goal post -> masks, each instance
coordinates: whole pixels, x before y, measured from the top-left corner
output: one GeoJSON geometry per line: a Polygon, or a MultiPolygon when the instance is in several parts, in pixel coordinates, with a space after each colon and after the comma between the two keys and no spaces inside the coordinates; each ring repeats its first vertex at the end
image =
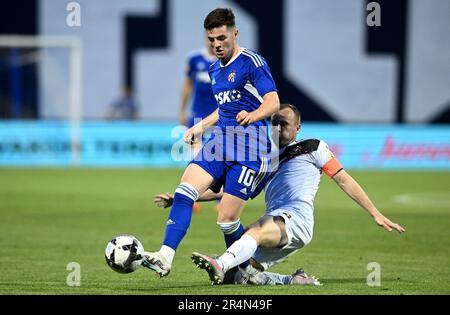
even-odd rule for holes
{"type": "Polygon", "coordinates": [[[67,36],[32,36],[10,35],[2,35],[0,38],[0,48],[36,48],[40,49],[45,48],[65,48],[69,49],[69,80],[68,95],[69,115],[71,154],[71,165],[75,166],[79,165],[80,157],[80,125],[82,114],[82,41],[79,37],[67,36]]]}

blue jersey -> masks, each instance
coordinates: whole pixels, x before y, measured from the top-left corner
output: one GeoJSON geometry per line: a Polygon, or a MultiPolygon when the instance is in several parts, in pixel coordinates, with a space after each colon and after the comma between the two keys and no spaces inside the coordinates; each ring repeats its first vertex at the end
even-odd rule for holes
{"type": "Polygon", "coordinates": [[[243,110],[251,112],[259,108],[263,100],[263,96],[269,92],[276,91],[276,87],[267,64],[263,58],[257,54],[242,47],[237,55],[230,60],[227,64],[223,65],[218,61],[213,64],[209,70],[213,92],[219,107],[219,118],[218,125],[214,130],[212,136],[204,145],[199,153],[192,162],[200,166],[214,178],[216,185],[224,184],[224,192],[245,200],[253,196],[264,183],[267,176],[270,147],[267,120],[261,120],[244,127],[240,126],[236,119],[237,114],[243,110]]]}
{"type": "MultiPolygon", "coordinates": [[[[276,91],[276,87],[268,66],[264,58],[253,52],[245,48],[241,48],[241,51],[225,65],[222,65],[218,59],[209,69],[209,73],[212,83],[212,89],[219,108],[219,119],[218,126],[222,127],[227,126],[237,126],[239,125],[236,119],[237,114],[243,110],[250,112],[255,110],[260,106],[263,101],[263,97],[267,92],[276,91]]],[[[262,120],[253,124],[256,126],[267,126],[267,120],[262,120]]]]}
{"type": "Polygon", "coordinates": [[[193,87],[192,102],[191,106],[190,123],[189,127],[193,125],[194,118],[202,119],[210,115],[213,111],[217,109],[217,103],[212,92],[211,81],[208,72],[210,65],[217,59],[209,57],[205,49],[193,52],[189,57],[186,75],[192,80],[193,87]]]}
{"type": "MultiPolygon", "coordinates": [[[[218,127],[222,129],[222,139],[218,138],[214,141],[227,148],[224,152],[225,158],[229,160],[234,156],[241,155],[249,155],[255,152],[252,148],[262,149],[266,153],[270,153],[270,144],[267,119],[261,120],[244,127],[235,128],[234,132],[237,136],[234,142],[234,152],[229,151],[231,138],[226,139],[226,134],[230,133],[224,129],[228,127],[237,127],[239,124],[236,119],[237,114],[243,110],[251,112],[259,108],[263,100],[263,96],[269,92],[276,91],[276,87],[268,66],[264,58],[253,52],[245,48],[241,48],[240,52],[225,65],[222,65],[219,60],[214,63],[209,70],[212,83],[212,88],[219,107],[219,116],[218,127]]],[[[256,156],[261,154],[256,151],[256,156]]]]}

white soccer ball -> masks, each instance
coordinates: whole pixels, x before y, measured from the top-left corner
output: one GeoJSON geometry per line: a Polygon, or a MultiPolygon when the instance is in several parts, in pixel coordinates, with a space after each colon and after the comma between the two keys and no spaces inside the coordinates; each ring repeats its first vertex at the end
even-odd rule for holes
{"type": "Polygon", "coordinates": [[[130,273],[136,270],[141,264],[144,257],[144,248],[140,241],[135,237],[131,235],[122,234],[116,237],[111,240],[107,245],[105,251],[105,258],[108,265],[115,271],[121,273],[130,273]]]}

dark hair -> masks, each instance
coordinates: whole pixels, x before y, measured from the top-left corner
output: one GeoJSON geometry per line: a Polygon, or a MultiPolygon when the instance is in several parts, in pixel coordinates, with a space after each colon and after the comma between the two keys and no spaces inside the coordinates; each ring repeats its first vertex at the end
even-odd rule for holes
{"type": "Polygon", "coordinates": [[[209,13],[205,19],[204,22],[204,26],[205,30],[210,30],[214,28],[220,27],[224,25],[228,27],[235,27],[235,16],[232,10],[228,8],[217,8],[209,13]]]}
{"type": "Polygon", "coordinates": [[[295,115],[299,125],[300,125],[301,121],[301,115],[299,109],[295,106],[291,104],[280,104],[280,110],[288,108],[292,110],[293,111],[295,115]]]}

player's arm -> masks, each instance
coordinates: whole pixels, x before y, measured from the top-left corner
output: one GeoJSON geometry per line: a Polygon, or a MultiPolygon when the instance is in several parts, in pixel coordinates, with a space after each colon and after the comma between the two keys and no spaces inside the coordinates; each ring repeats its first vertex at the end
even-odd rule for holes
{"type": "Polygon", "coordinates": [[[181,95],[181,103],[179,111],[179,123],[186,126],[188,123],[188,116],[187,112],[188,102],[191,96],[193,87],[193,83],[191,78],[190,77],[186,77],[183,84],[181,95]]]}
{"type": "Polygon", "coordinates": [[[259,107],[259,108],[252,112],[248,112],[244,110],[238,113],[236,117],[239,124],[243,126],[262,120],[269,117],[274,113],[278,111],[280,107],[280,103],[277,91],[272,91],[267,93],[263,97],[263,101],[259,107]]]}
{"type": "Polygon", "coordinates": [[[217,193],[214,192],[210,189],[209,189],[198,198],[197,201],[206,201],[219,200],[222,198],[223,194],[223,186],[220,191],[217,193]]]}
{"type": "Polygon", "coordinates": [[[400,233],[405,232],[404,228],[398,224],[391,221],[382,214],[378,210],[365,192],[362,188],[346,171],[341,168],[336,174],[332,176],[333,179],[342,190],[352,199],[357,203],[370,214],[377,224],[382,227],[388,231],[396,230],[400,233]]]}
{"type": "MultiPolygon", "coordinates": [[[[166,193],[164,194],[159,194],[155,195],[154,199],[154,203],[159,207],[167,208],[168,207],[172,206],[174,197],[172,194],[166,193]]],[[[223,186],[220,191],[220,192],[216,193],[209,189],[196,200],[198,201],[205,201],[218,200],[222,198],[223,194],[223,186]]]]}
{"type": "Polygon", "coordinates": [[[215,110],[215,111],[196,124],[192,127],[188,129],[184,135],[184,141],[191,144],[196,143],[199,136],[200,135],[206,130],[216,124],[219,118],[218,109],[215,110]]]}

